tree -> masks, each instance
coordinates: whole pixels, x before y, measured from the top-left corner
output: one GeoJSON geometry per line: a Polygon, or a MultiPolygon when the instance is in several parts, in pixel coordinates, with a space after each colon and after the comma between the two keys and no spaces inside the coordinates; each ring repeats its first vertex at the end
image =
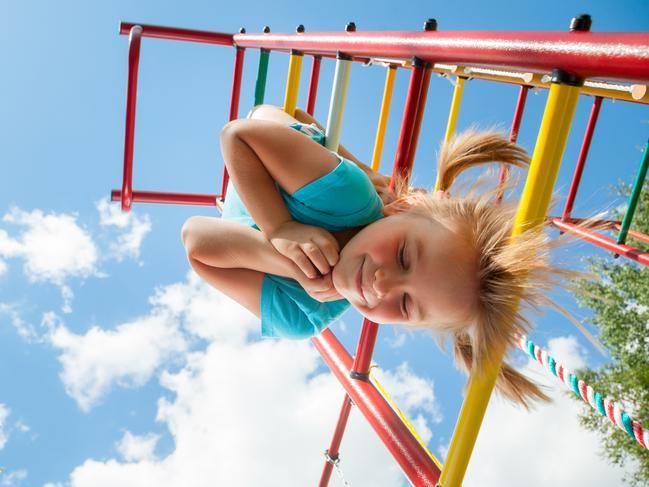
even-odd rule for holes
{"type": "MultiPolygon", "coordinates": [[[[610,353],[611,361],[595,370],[585,369],[576,372],[577,376],[602,394],[624,404],[628,413],[645,427],[649,427],[649,267],[623,258],[613,259],[612,255],[608,258],[592,257],[587,259],[589,269],[603,278],[599,283],[580,279],[574,282],[585,294],[576,296],[580,306],[590,308],[594,313],[589,320],[599,328],[601,340],[610,353]]],[[[649,451],[644,449],[633,439],[585,403],[580,421],[586,428],[600,433],[603,439],[604,455],[614,464],[622,466],[632,459],[640,466],[624,479],[634,486],[649,485],[649,451]]],[[[649,184],[645,183],[631,228],[649,235],[649,184]]],[[[631,186],[620,184],[614,189],[619,195],[629,197],[631,186]]],[[[629,244],[649,252],[649,245],[629,238],[629,244]]],[[[616,219],[622,219],[626,206],[616,212],[616,219]]]]}

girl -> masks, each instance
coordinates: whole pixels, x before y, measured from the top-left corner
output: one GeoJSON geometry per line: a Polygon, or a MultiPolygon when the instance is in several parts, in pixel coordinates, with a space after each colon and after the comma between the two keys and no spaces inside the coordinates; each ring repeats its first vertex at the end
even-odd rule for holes
{"type": "MultiPolygon", "coordinates": [[[[549,302],[541,292],[555,285],[555,278],[569,273],[548,265],[548,239],[539,231],[528,231],[512,239],[511,234],[515,207],[507,204],[495,205],[491,195],[460,198],[450,197],[448,190],[461,170],[494,161],[524,168],[530,162],[525,150],[495,132],[467,131],[442,147],[438,163],[441,191],[434,194],[410,188],[400,179],[395,194],[388,191],[389,178],[373,172],[341,146],[336,153],[323,148],[324,130],[306,113],[297,109],[295,119],[276,107],[259,105],[246,118],[230,122],[221,131],[221,148],[230,178],[222,219],[198,216],[188,219],[181,230],[190,265],[206,281],[240,303],[261,319],[262,336],[304,338],[316,335],[334,321],[351,305],[373,322],[401,324],[451,334],[456,360],[468,370],[478,370],[499,351],[514,345],[517,333],[527,332],[528,321],[510,305],[518,299],[536,308],[549,302]]],[[[526,407],[531,399],[548,400],[538,387],[504,363],[495,387],[508,398],[526,407]]]]}

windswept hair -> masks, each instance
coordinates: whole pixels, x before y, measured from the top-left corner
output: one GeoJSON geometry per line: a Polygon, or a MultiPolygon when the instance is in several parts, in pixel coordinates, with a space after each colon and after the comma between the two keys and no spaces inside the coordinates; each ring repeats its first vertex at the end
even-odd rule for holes
{"type": "MultiPolygon", "coordinates": [[[[495,130],[479,131],[471,129],[460,134],[441,146],[438,159],[438,171],[439,190],[445,192],[446,197],[410,189],[402,178],[398,180],[395,188],[397,199],[393,204],[405,208],[410,212],[440,222],[455,234],[459,245],[466,245],[474,257],[474,267],[477,272],[477,295],[471,316],[461,322],[431,323],[425,327],[444,332],[452,337],[456,365],[472,373],[480,373],[488,362],[493,360],[501,353],[515,348],[518,335],[527,333],[532,325],[523,313],[530,308],[538,311],[546,305],[567,313],[546,296],[547,291],[563,283],[564,278],[587,275],[551,265],[550,251],[562,243],[548,238],[544,225],[527,230],[513,237],[512,233],[517,205],[507,202],[495,203],[496,190],[478,195],[474,190],[462,198],[447,193],[460,173],[470,168],[490,163],[501,163],[522,168],[528,167],[530,160],[525,149],[509,141],[505,135],[495,130]]],[[[548,396],[535,384],[504,362],[496,380],[496,390],[512,401],[527,408],[533,400],[549,401],[548,396]]],[[[443,337],[438,337],[438,343],[443,349],[443,337]]]]}

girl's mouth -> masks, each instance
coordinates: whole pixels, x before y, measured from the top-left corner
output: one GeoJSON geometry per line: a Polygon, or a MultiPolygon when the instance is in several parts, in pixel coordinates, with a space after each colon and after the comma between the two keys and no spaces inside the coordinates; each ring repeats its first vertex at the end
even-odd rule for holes
{"type": "Polygon", "coordinates": [[[362,273],[365,261],[365,257],[359,267],[356,280],[357,290],[357,292],[360,297],[363,301],[365,305],[367,305],[367,301],[363,293],[362,286],[362,273]]]}

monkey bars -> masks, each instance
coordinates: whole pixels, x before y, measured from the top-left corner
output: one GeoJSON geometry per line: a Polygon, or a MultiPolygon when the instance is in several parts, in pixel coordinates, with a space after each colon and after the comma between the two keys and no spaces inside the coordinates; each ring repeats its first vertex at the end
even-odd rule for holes
{"type": "MultiPolygon", "coordinates": [[[[649,103],[649,33],[590,33],[590,16],[580,16],[572,20],[569,32],[439,32],[434,18],[427,21],[422,32],[358,32],[352,23],[342,32],[307,33],[302,25],[293,33],[271,33],[269,28],[258,34],[233,34],[129,23],[120,24],[120,34],[129,36],[128,73],[123,182],[121,190],[112,190],[111,200],[120,201],[123,211],[129,211],[134,202],[211,205],[222,208],[229,177],[225,170],[220,194],[196,194],[133,190],[132,182],[138,64],[142,37],[214,44],[235,47],[229,120],[237,119],[245,49],[256,48],[261,52],[255,88],[254,104],[263,103],[269,56],[278,51],[291,54],[283,109],[292,115],[295,111],[303,56],[313,58],[306,111],[313,115],[322,59],[337,59],[327,125],[327,147],[336,150],[341,133],[348,84],[353,63],[382,64],[388,68],[372,161],[374,170],[379,166],[396,71],[406,69],[410,78],[392,173],[409,177],[413,164],[432,71],[457,77],[446,137],[451,138],[459,114],[462,92],[473,77],[520,86],[510,137],[515,142],[529,87],[549,88],[548,99],[515,224],[514,234],[544,222],[579,94],[590,94],[596,97],[563,218],[550,217],[550,221],[561,230],[574,232],[581,238],[644,264],[649,264],[649,254],[625,243],[626,236],[649,243],[649,237],[629,228],[635,205],[632,199],[625,222],[599,222],[622,231],[617,241],[575,224],[581,220],[570,215],[603,98],[649,103]],[[624,85],[611,81],[633,83],[624,85]]],[[[441,469],[368,377],[379,325],[365,319],[353,360],[328,329],[312,341],[346,391],[319,485],[327,486],[352,404],[359,407],[413,485],[455,487],[462,482],[504,352],[481,377],[471,376],[466,396],[455,430],[445,466],[441,469]]],[[[647,170],[647,146],[632,196],[636,200],[647,170]]],[[[508,175],[502,171],[500,185],[508,175]]]]}

